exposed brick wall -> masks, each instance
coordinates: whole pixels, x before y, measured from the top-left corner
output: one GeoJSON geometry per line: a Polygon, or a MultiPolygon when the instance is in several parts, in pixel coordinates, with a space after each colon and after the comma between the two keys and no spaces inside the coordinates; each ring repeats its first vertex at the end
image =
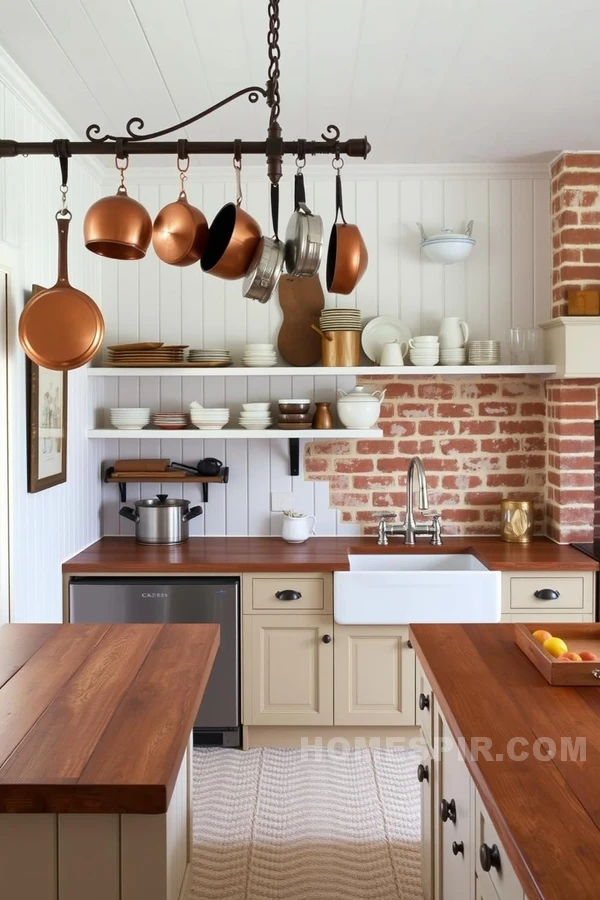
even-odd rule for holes
{"type": "Polygon", "coordinates": [[[407,465],[412,456],[420,455],[427,473],[431,509],[442,511],[445,534],[498,534],[501,498],[513,496],[535,501],[538,533],[544,533],[546,448],[545,427],[546,407],[543,382],[536,378],[525,380],[519,377],[446,378],[438,376],[386,379],[371,377],[359,379],[373,389],[386,388],[380,423],[385,435],[381,440],[366,439],[354,441],[313,441],[306,446],[305,471],[307,479],[330,481],[330,505],[339,509],[343,521],[360,523],[367,534],[373,531],[379,513],[387,509],[404,512],[407,465]]]}
{"type": "Polygon", "coordinates": [[[548,451],[547,532],[550,537],[562,543],[593,540],[594,510],[594,458],[595,454],[594,421],[598,416],[598,380],[554,380],[546,382],[548,451]]]}
{"type": "Polygon", "coordinates": [[[553,265],[553,317],[566,314],[567,304],[566,297],[568,288],[600,288],[600,153],[564,153],[551,166],[553,265]]]}

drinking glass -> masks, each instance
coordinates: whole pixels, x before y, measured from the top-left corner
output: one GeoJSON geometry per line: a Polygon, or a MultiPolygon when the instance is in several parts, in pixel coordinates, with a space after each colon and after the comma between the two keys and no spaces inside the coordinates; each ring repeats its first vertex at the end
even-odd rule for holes
{"type": "Polygon", "coordinates": [[[533,365],[536,361],[536,355],[538,343],[538,332],[536,328],[529,328],[525,330],[525,351],[527,359],[527,364],[533,365]]]}
{"type": "Polygon", "coordinates": [[[526,350],[526,329],[516,327],[509,329],[509,343],[511,364],[515,365],[524,363],[526,350]]]}

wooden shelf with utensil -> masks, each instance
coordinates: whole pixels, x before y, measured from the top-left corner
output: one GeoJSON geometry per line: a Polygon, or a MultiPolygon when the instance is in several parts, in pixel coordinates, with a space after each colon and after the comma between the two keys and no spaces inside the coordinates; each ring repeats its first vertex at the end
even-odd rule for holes
{"type": "Polygon", "coordinates": [[[542,364],[524,365],[500,365],[483,366],[468,365],[460,366],[434,366],[420,367],[411,365],[382,367],[375,365],[368,365],[345,367],[312,366],[306,367],[281,366],[265,367],[247,367],[235,366],[214,368],[194,367],[90,367],[87,371],[90,377],[206,377],[303,376],[376,376],[381,379],[391,376],[401,375],[408,378],[433,375],[450,376],[507,375],[536,375],[548,377],[554,375],[557,370],[555,365],[542,364]]]}
{"type": "Polygon", "coordinates": [[[103,481],[107,484],[118,484],[121,502],[125,503],[127,499],[127,491],[126,484],[131,483],[177,484],[188,483],[202,484],[203,502],[208,503],[208,485],[213,484],[227,484],[229,480],[229,467],[225,466],[219,475],[207,476],[193,475],[187,472],[170,470],[140,473],[115,472],[114,467],[110,466],[104,472],[103,481]]]}

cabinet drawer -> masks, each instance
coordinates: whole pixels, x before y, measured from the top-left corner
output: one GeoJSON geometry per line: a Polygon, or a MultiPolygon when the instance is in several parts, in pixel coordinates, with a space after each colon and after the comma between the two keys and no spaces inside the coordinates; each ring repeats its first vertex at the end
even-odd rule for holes
{"type": "Polygon", "coordinates": [[[531,610],[539,614],[544,614],[555,609],[584,609],[584,576],[568,577],[560,577],[552,574],[535,577],[521,577],[515,576],[510,578],[510,610],[531,610]],[[535,594],[542,594],[541,598],[535,594]]]}
{"type": "Polygon", "coordinates": [[[270,574],[260,575],[244,575],[242,587],[243,593],[243,612],[248,613],[295,613],[307,611],[326,613],[332,613],[332,579],[330,574],[326,573],[318,575],[298,575],[283,573],[279,575],[270,574]]]}
{"type": "Polygon", "coordinates": [[[576,613],[562,613],[554,612],[541,614],[536,616],[534,612],[528,613],[510,614],[501,616],[501,622],[549,624],[555,622],[593,622],[594,618],[592,614],[576,613]]]}
{"type": "Polygon", "coordinates": [[[429,747],[433,748],[432,739],[433,709],[434,703],[434,699],[432,689],[417,657],[416,666],[416,719],[417,725],[421,728],[424,737],[429,747]]]}
{"type": "Polygon", "coordinates": [[[476,861],[476,871],[478,882],[483,885],[486,881],[494,887],[499,900],[523,900],[523,890],[484,805],[478,793],[476,793],[475,801],[476,821],[475,841],[476,861]],[[482,850],[487,853],[488,862],[492,862],[488,872],[484,870],[482,858],[483,854],[482,850]]]}

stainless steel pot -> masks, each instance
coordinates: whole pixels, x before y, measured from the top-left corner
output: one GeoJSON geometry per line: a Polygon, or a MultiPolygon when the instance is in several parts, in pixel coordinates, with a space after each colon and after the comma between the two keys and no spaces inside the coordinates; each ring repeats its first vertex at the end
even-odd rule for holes
{"type": "Polygon", "coordinates": [[[247,298],[257,300],[261,303],[266,303],[277,287],[283,269],[285,254],[285,247],[278,237],[279,189],[278,184],[272,184],[270,197],[272,218],[274,234],[273,238],[262,238],[257,247],[243,283],[243,295],[247,298]]]}
{"type": "Polygon", "coordinates": [[[156,499],[148,499],[137,501],[135,505],[135,510],[129,507],[121,507],[119,514],[136,524],[136,540],[141,543],[150,544],[173,544],[187,541],[189,537],[189,521],[202,514],[202,508],[198,506],[190,508],[190,504],[188,500],[169,499],[167,494],[158,494],[156,499]]]}
{"type": "Polygon", "coordinates": [[[303,176],[300,170],[295,177],[295,211],[292,215],[287,226],[285,242],[285,262],[287,273],[297,277],[310,277],[315,275],[319,269],[323,246],[323,223],[321,217],[312,213],[305,201],[305,192],[303,176]]]}

